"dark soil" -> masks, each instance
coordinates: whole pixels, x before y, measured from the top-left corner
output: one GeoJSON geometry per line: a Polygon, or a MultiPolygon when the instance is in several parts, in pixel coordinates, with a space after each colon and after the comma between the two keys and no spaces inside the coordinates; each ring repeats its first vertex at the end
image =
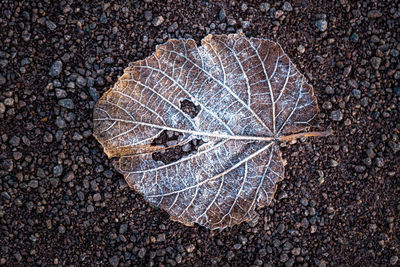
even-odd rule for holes
{"type": "Polygon", "coordinates": [[[400,84],[400,3],[392,0],[368,1],[319,1],[297,0],[269,4],[235,1],[217,3],[213,1],[112,1],[106,4],[93,1],[28,1],[2,0],[0,4],[0,178],[0,264],[9,266],[20,265],[142,265],[227,266],[276,265],[329,266],[348,265],[355,266],[398,265],[400,253],[399,219],[400,215],[400,84]],[[286,179],[280,183],[275,199],[269,207],[259,210],[258,220],[218,232],[208,230],[199,226],[189,227],[170,221],[166,213],[147,204],[140,195],[128,187],[122,176],[116,172],[92,134],[92,109],[100,95],[113,85],[128,63],[147,57],[155,50],[155,46],[172,38],[193,38],[198,42],[209,33],[226,33],[243,31],[247,36],[270,38],[278,42],[312,84],[321,108],[320,129],[334,128],[335,135],[325,138],[312,138],[281,146],[286,162],[286,179]]]}

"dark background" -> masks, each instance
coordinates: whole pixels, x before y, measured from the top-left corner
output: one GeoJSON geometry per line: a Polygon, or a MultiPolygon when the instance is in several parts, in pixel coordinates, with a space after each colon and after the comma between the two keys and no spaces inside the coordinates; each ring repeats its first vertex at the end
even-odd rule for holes
{"type": "Polygon", "coordinates": [[[205,1],[112,1],[108,3],[87,1],[0,1],[0,178],[0,265],[72,264],[79,265],[168,265],[181,264],[185,266],[235,265],[289,265],[317,266],[399,264],[400,244],[399,238],[400,114],[399,62],[400,42],[400,6],[398,1],[311,1],[301,0],[266,4],[250,1],[244,5],[240,1],[221,2],[205,1]],[[287,162],[285,180],[279,184],[275,199],[269,207],[259,210],[259,220],[221,231],[210,231],[199,226],[189,227],[170,221],[167,214],[148,205],[139,194],[128,188],[122,176],[115,171],[100,146],[91,135],[93,106],[98,97],[115,83],[128,63],[149,56],[158,44],[173,38],[192,38],[198,42],[209,33],[225,33],[242,31],[248,36],[269,38],[279,42],[285,51],[313,85],[321,110],[320,129],[333,128],[336,134],[327,138],[312,138],[292,144],[282,145],[283,156],[287,162]],[[61,68],[49,69],[57,60],[61,61],[61,68]]]}

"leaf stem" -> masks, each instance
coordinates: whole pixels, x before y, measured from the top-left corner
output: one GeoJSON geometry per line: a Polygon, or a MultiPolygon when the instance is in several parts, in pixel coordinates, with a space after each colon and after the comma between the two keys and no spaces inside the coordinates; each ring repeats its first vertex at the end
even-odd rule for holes
{"type": "Polygon", "coordinates": [[[308,137],[323,137],[331,135],[334,132],[331,130],[326,130],[328,131],[316,132],[306,132],[294,134],[286,136],[278,137],[277,140],[282,141],[289,141],[294,140],[299,138],[308,137]]]}

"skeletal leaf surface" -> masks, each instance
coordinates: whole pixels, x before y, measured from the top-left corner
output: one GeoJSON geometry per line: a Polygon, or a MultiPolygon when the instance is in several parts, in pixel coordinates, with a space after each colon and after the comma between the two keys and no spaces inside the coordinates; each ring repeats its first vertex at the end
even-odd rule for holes
{"type": "Polygon", "coordinates": [[[193,40],[170,40],[165,44],[157,46],[155,53],[148,58],[130,64],[113,88],[104,94],[96,105],[94,112],[94,135],[103,146],[108,156],[119,158],[119,170],[125,177],[129,185],[142,194],[149,202],[166,210],[172,219],[188,225],[195,223],[214,229],[230,226],[253,219],[257,214],[255,209],[269,204],[275,192],[277,182],[283,179],[284,170],[279,149],[279,141],[289,139],[291,135],[308,129],[319,110],[312,89],[277,43],[265,39],[247,38],[241,34],[226,35],[207,35],[199,48],[193,40]],[[175,161],[167,163],[153,159],[153,153],[166,148],[151,144],[164,131],[173,131],[182,134],[181,143],[185,144],[199,138],[203,143],[197,150],[175,161]],[[181,109],[181,102],[187,100],[199,107],[199,113],[193,118],[181,109]]]}

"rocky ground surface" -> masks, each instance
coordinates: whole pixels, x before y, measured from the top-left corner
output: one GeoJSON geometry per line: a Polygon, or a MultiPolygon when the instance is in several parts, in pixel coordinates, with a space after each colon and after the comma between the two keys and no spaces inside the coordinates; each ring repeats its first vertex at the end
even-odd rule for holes
{"type": "Polygon", "coordinates": [[[210,1],[143,1],[112,1],[107,3],[91,1],[26,1],[2,0],[0,7],[0,264],[9,266],[20,265],[159,265],[208,266],[213,265],[240,266],[300,265],[304,266],[371,265],[399,265],[400,247],[399,221],[400,215],[400,84],[400,3],[392,0],[368,1],[313,1],[299,0],[271,3],[232,1],[221,3],[210,1]],[[278,191],[271,206],[259,210],[258,220],[221,231],[210,231],[199,226],[189,227],[170,221],[166,213],[147,204],[141,196],[128,187],[122,176],[115,171],[100,146],[92,136],[92,110],[95,102],[117,79],[129,62],[145,58],[152,53],[157,45],[171,38],[192,38],[198,42],[209,33],[231,33],[240,31],[249,36],[269,38],[279,42],[285,51],[313,85],[321,108],[320,129],[332,128],[335,132],[334,137],[309,139],[282,146],[283,157],[287,160],[285,180],[279,184],[278,191]]]}

